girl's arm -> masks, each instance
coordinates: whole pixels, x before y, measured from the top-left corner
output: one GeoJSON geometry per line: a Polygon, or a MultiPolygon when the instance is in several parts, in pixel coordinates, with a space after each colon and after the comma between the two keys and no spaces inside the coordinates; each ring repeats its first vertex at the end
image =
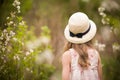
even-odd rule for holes
{"type": "Polygon", "coordinates": [[[71,59],[69,51],[68,51],[64,53],[62,57],[62,80],[70,80],[70,61],[71,59]]]}
{"type": "Polygon", "coordinates": [[[102,68],[101,59],[99,55],[98,64],[98,72],[100,80],[103,80],[102,75],[102,68]]]}

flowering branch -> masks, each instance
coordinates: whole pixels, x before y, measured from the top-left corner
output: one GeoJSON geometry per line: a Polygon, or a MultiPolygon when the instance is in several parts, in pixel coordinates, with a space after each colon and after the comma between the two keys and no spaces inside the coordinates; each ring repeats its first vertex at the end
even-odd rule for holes
{"type": "MultiPolygon", "coordinates": [[[[103,7],[99,7],[98,10],[99,14],[102,18],[101,21],[103,25],[110,25],[111,23],[110,24],[110,19],[106,14],[104,11],[105,11],[105,8],[103,7]]],[[[120,41],[117,37],[114,32],[114,29],[112,25],[111,27],[111,32],[112,32],[114,36],[116,41],[118,42],[116,44],[116,42],[112,44],[113,51],[120,50],[120,41]]]]}

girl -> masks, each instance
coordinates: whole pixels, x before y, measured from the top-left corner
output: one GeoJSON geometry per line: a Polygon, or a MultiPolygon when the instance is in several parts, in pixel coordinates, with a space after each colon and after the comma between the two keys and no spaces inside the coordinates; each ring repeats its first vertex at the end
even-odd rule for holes
{"type": "Polygon", "coordinates": [[[102,80],[102,73],[101,60],[99,54],[96,49],[92,46],[91,40],[92,40],[96,33],[96,26],[94,22],[87,17],[87,15],[81,12],[76,12],[78,13],[74,13],[69,19],[68,24],[65,29],[64,33],[65,37],[67,40],[68,41],[66,45],[65,46],[65,51],[63,55],[62,56],[62,80],[102,80]]]}

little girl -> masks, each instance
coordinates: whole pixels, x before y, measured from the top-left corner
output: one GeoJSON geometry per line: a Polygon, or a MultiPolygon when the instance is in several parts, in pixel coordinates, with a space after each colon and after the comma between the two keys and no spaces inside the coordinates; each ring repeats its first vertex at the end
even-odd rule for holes
{"type": "Polygon", "coordinates": [[[102,80],[102,73],[101,60],[99,54],[96,49],[92,46],[91,40],[92,40],[96,33],[96,27],[95,23],[91,20],[89,19],[87,15],[81,12],[76,12],[78,13],[74,13],[69,19],[68,24],[65,29],[64,33],[65,37],[68,42],[67,43],[65,46],[65,51],[63,55],[62,56],[62,80],[102,80]]]}

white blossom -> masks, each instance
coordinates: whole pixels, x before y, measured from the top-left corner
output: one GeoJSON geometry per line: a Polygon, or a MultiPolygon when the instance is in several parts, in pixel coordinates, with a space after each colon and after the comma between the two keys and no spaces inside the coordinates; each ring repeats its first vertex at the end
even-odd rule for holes
{"type": "Polygon", "coordinates": [[[19,62],[20,59],[18,55],[16,55],[12,58],[14,58],[14,60],[18,60],[19,62]]]}
{"type": "Polygon", "coordinates": [[[17,8],[17,12],[20,13],[20,4],[19,0],[15,0],[13,3],[13,6],[17,8]]]}
{"type": "Polygon", "coordinates": [[[33,70],[29,71],[32,73],[33,73],[33,70]]]}
{"type": "Polygon", "coordinates": [[[102,12],[99,14],[103,17],[106,17],[106,14],[102,12]]]}
{"type": "Polygon", "coordinates": [[[8,36],[8,33],[6,33],[6,41],[8,42],[10,40],[11,36],[8,36]]]}
{"type": "Polygon", "coordinates": [[[13,21],[8,22],[11,24],[13,24],[13,21]]]}
{"type": "Polygon", "coordinates": [[[17,0],[16,1],[16,5],[20,5],[20,2],[17,0]]]}
{"type": "Polygon", "coordinates": [[[17,6],[17,9],[20,9],[20,6],[17,6]]]}
{"type": "Polygon", "coordinates": [[[106,23],[105,19],[103,19],[100,21],[104,24],[106,24],[106,23]]]}
{"type": "Polygon", "coordinates": [[[13,36],[15,35],[15,32],[11,31],[10,30],[10,35],[13,36]]]}
{"type": "Polygon", "coordinates": [[[101,22],[104,24],[109,24],[109,18],[102,18],[101,22]]]}
{"type": "Polygon", "coordinates": [[[107,16],[104,11],[105,11],[105,8],[104,7],[100,7],[98,8],[99,14],[100,16],[101,14],[102,19],[101,20],[102,24],[105,24],[103,25],[108,24],[109,24],[109,20],[110,21],[108,17],[107,16]]]}
{"type": "Polygon", "coordinates": [[[30,55],[30,52],[27,51],[26,54],[26,56],[30,55]]]}
{"type": "Polygon", "coordinates": [[[24,23],[26,22],[22,21],[18,24],[22,26],[26,24],[24,23]]]}
{"type": "Polygon", "coordinates": [[[10,21],[10,22],[6,24],[9,26],[13,24],[13,21],[10,21]]]}
{"type": "Polygon", "coordinates": [[[6,18],[7,20],[11,18],[9,17],[6,18]]]}
{"type": "Polygon", "coordinates": [[[120,45],[118,43],[114,43],[112,46],[114,52],[118,50],[120,50],[120,45]]]}
{"type": "Polygon", "coordinates": [[[8,43],[6,40],[4,44],[7,45],[8,43]]]}
{"type": "Polygon", "coordinates": [[[33,49],[30,49],[30,52],[33,53],[33,49]]]}
{"type": "Polygon", "coordinates": [[[8,31],[5,29],[4,28],[3,33],[6,33],[8,31]]]}
{"type": "Polygon", "coordinates": [[[98,11],[101,12],[105,11],[105,8],[104,7],[100,7],[99,6],[98,11]]]}
{"type": "Polygon", "coordinates": [[[17,12],[11,12],[10,14],[12,18],[14,18],[16,13],[17,12]]]}
{"type": "Polygon", "coordinates": [[[15,0],[12,5],[15,7],[19,5],[20,5],[20,4],[19,0],[15,0]]]}
{"type": "Polygon", "coordinates": [[[20,12],[20,6],[17,6],[17,10],[19,14],[20,12]]]}
{"type": "Polygon", "coordinates": [[[25,69],[28,71],[30,71],[30,69],[28,68],[25,69]]]}
{"type": "Polygon", "coordinates": [[[18,14],[19,13],[22,11],[18,10],[18,14]]]}
{"type": "Polygon", "coordinates": [[[2,47],[2,51],[4,52],[5,51],[5,47],[2,47]]]}
{"type": "Polygon", "coordinates": [[[21,43],[22,47],[24,44],[22,41],[21,43]]]}
{"type": "Polygon", "coordinates": [[[100,51],[104,51],[104,50],[106,46],[105,44],[100,43],[96,40],[94,44],[96,48],[97,47],[100,51]]]}
{"type": "Polygon", "coordinates": [[[15,22],[13,25],[14,26],[16,26],[15,22]]]}
{"type": "Polygon", "coordinates": [[[16,43],[17,40],[18,39],[14,37],[13,39],[16,43]]]}
{"type": "Polygon", "coordinates": [[[15,8],[16,4],[15,3],[12,4],[15,8]]]}
{"type": "Polygon", "coordinates": [[[26,60],[26,57],[24,57],[24,60],[26,60]]]}

